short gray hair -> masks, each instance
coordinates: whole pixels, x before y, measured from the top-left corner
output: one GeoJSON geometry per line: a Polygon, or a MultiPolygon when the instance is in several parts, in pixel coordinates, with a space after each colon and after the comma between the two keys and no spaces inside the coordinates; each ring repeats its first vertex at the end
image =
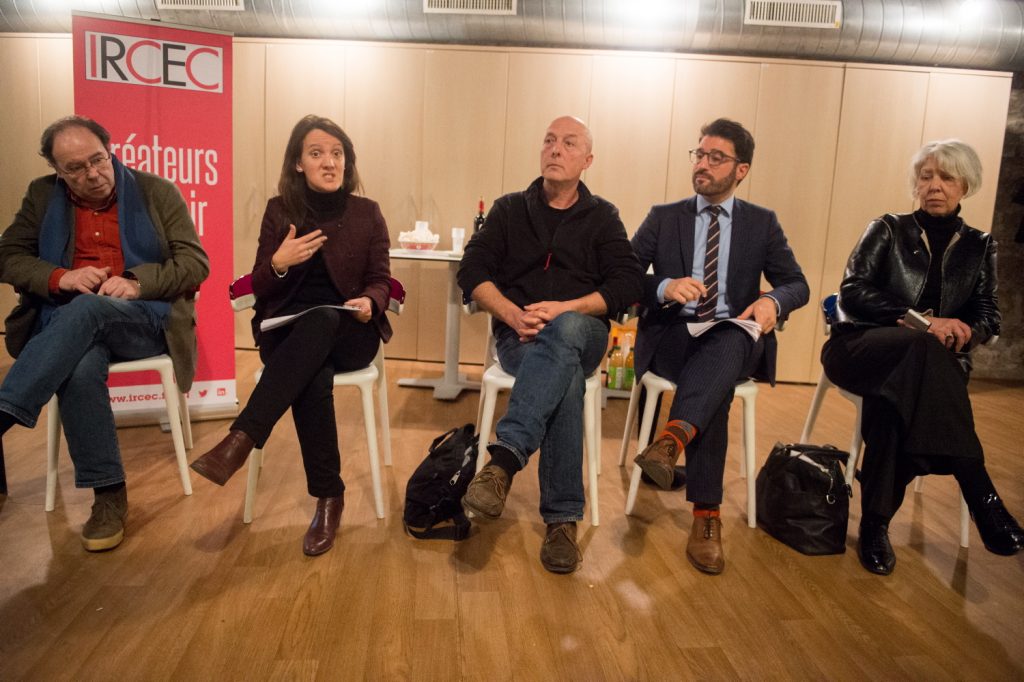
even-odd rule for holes
{"type": "Polygon", "coordinates": [[[915,190],[918,176],[922,167],[929,158],[934,158],[939,168],[960,181],[964,189],[964,198],[970,197],[980,189],[982,181],[982,165],[976,151],[968,144],[958,139],[947,139],[928,142],[913,156],[911,163],[911,192],[913,197],[915,190]]]}

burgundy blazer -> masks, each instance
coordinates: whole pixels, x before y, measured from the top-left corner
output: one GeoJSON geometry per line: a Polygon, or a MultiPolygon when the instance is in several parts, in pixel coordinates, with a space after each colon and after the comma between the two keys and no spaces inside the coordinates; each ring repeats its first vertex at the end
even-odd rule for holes
{"type": "MultiPolygon", "coordinates": [[[[361,296],[369,297],[373,304],[373,317],[370,323],[374,324],[385,343],[391,338],[392,329],[385,313],[388,308],[390,289],[389,233],[378,204],[370,199],[353,195],[348,197],[343,218],[319,223],[308,220],[302,225],[296,225],[299,235],[321,228],[327,239],[322,248],[324,260],[331,280],[341,295],[338,302],[361,296]]],[[[305,278],[306,263],[291,267],[284,277],[278,277],[271,265],[271,259],[287,234],[290,223],[280,197],[274,197],[268,203],[262,222],[252,279],[253,292],[257,299],[253,324],[254,337],[259,345],[259,324],[263,319],[275,316],[288,305],[305,278]]]]}

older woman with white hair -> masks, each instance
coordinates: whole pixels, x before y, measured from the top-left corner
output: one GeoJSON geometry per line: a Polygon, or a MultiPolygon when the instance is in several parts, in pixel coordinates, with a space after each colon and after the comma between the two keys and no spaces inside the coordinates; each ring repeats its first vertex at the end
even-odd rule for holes
{"type": "Polygon", "coordinates": [[[911,188],[919,209],[909,214],[886,214],[871,222],[849,258],[840,289],[835,324],[821,355],[825,372],[833,383],[863,397],[862,430],[865,446],[861,472],[862,514],[857,551],[862,565],[872,573],[887,575],[895,568],[895,556],[888,537],[888,523],[902,503],[907,485],[919,474],[943,474],[955,476],[986,548],[996,554],[1014,555],[1024,547],[1024,532],[1003,504],[986,469],[966,386],[970,365],[968,351],[999,333],[1000,318],[996,295],[996,242],[990,235],[966,225],[960,215],[960,200],[975,193],[981,185],[981,163],[975,151],[962,141],[953,139],[927,143],[911,161],[911,188]]]}

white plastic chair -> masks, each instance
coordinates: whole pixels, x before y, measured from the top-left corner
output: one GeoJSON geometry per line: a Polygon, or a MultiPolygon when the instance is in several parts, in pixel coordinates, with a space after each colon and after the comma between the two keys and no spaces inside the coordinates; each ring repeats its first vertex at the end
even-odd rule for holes
{"type": "MultiPolygon", "coordinates": [[[[390,425],[383,347],[382,342],[371,364],[359,370],[335,373],[333,383],[335,387],[351,386],[360,389],[376,516],[379,520],[384,518],[384,505],[378,449],[376,426],[376,413],[373,401],[373,388],[377,389],[378,405],[385,466],[391,466],[392,460],[390,425]]],[[[243,523],[252,523],[256,489],[264,461],[263,448],[254,448],[249,458],[246,493],[243,512],[243,523]]],[[[231,288],[233,309],[237,312],[250,308],[256,303],[251,291],[250,274],[234,281],[231,288]]],[[[404,303],[405,292],[400,282],[392,277],[392,292],[388,310],[399,315],[404,303]]],[[[263,370],[258,370],[256,376],[257,382],[263,370]]]]}
{"type": "MultiPolygon", "coordinates": [[[[631,433],[635,425],[640,389],[646,387],[647,395],[638,443],[645,445],[649,442],[655,419],[659,396],[664,392],[677,390],[675,383],[648,370],[632,387],[619,458],[619,466],[624,466],[631,439],[631,433]]],[[[747,480],[747,505],[748,527],[756,528],[756,497],[754,472],[756,468],[756,436],[755,431],[757,386],[751,379],[736,385],[734,395],[743,401],[743,442],[744,456],[740,463],[740,475],[747,480]]],[[[634,508],[642,473],[639,465],[634,464],[625,506],[625,515],[631,515],[634,508]]]]}
{"type": "MultiPolygon", "coordinates": [[[[152,357],[130,361],[110,363],[109,373],[119,373],[145,371],[156,371],[160,375],[169,424],[183,490],[185,495],[191,495],[192,491],[186,454],[186,450],[193,447],[191,427],[186,396],[178,390],[175,382],[173,365],[169,355],[163,354],[152,357]]],[[[57,481],[57,465],[60,446],[61,422],[57,396],[53,395],[48,405],[47,430],[47,475],[45,505],[45,511],[54,511],[57,481]]]]}
{"type": "MultiPolygon", "coordinates": [[[[497,394],[503,390],[511,391],[516,378],[502,369],[497,359],[494,339],[491,333],[491,320],[487,319],[488,338],[485,356],[485,368],[481,382],[481,392],[477,419],[479,438],[479,448],[476,466],[479,473],[486,461],[486,449],[494,422],[497,394]]],[[[588,468],[589,503],[591,514],[591,524],[595,527],[599,525],[598,478],[601,466],[601,392],[600,371],[598,370],[586,379],[584,402],[584,443],[587,454],[588,468]]],[[[474,313],[476,308],[469,308],[474,313]]]]}
{"type": "MultiPolygon", "coordinates": [[[[810,443],[814,427],[821,405],[828,390],[834,387],[840,395],[852,403],[856,411],[856,415],[849,447],[849,455],[846,465],[845,482],[852,487],[858,463],[861,456],[863,442],[862,435],[862,410],[863,402],[860,396],[834,385],[822,370],[809,410],[800,439],[800,443],[810,443]]],[[[826,336],[830,334],[831,325],[835,315],[837,294],[833,293],[825,298],[821,304],[823,324],[823,330],[826,336]]],[[[961,493],[960,526],[960,546],[965,548],[969,546],[970,512],[961,493]]],[[[923,488],[923,477],[917,477],[914,490],[919,494],[923,488]]]]}

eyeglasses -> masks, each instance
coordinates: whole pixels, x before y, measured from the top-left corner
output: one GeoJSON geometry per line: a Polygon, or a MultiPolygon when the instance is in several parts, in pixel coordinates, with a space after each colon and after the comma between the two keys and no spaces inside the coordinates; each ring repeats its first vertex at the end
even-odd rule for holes
{"type": "Polygon", "coordinates": [[[706,152],[701,149],[694,149],[689,151],[689,158],[694,165],[699,164],[702,160],[707,159],[709,167],[716,167],[727,161],[732,161],[740,164],[739,158],[729,156],[717,150],[706,152]]]}
{"type": "Polygon", "coordinates": [[[96,153],[84,162],[74,163],[68,165],[61,170],[64,175],[75,178],[83,176],[92,168],[101,169],[110,161],[110,155],[105,153],[96,153]]]}

